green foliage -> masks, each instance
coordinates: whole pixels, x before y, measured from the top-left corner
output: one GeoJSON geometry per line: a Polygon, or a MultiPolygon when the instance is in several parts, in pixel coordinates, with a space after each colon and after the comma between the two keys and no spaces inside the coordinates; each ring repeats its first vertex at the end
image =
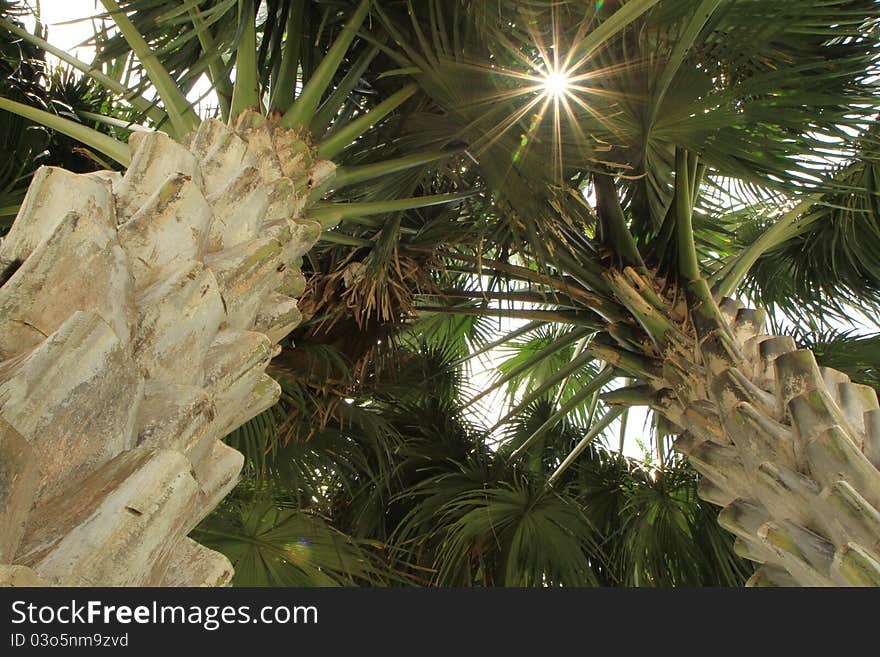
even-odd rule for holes
{"type": "MultiPolygon", "coordinates": [[[[123,131],[84,118],[84,113],[92,113],[130,121],[131,113],[119,106],[101,86],[84,77],[77,76],[68,68],[48,69],[43,52],[32,44],[0,29],[0,96],[81,124],[117,138],[128,139],[123,131]]],[[[73,139],[11,113],[0,110],[0,153],[4,154],[0,167],[0,236],[7,231],[13,220],[33,174],[40,165],[59,166],[78,173],[116,167],[114,163],[83,147],[73,139]]],[[[19,3],[0,2],[0,17],[20,26],[17,18],[25,11],[19,3]]]]}
{"type": "Polygon", "coordinates": [[[751,567],[732,553],[732,537],[714,527],[717,509],[696,497],[696,475],[680,461],[657,470],[595,449],[590,458],[584,460],[576,476],[585,484],[580,500],[597,526],[613,536],[612,570],[619,579],[616,583],[625,586],[737,585],[750,575],[751,567]]]}
{"type": "Polygon", "coordinates": [[[795,335],[800,347],[811,349],[820,365],[838,370],[848,375],[853,382],[871,386],[880,392],[880,334],[860,335],[850,331],[841,331],[830,330],[822,332],[811,332],[801,331],[795,335]]]}
{"type": "MultiPolygon", "coordinates": [[[[304,420],[286,444],[279,440],[290,380],[283,380],[282,404],[236,431],[229,441],[247,454],[246,477],[232,498],[205,520],[194,535],[245,566],[235,584],[296,582],[300,584],[479,586],[607,586],[740,585],[749,569],[732,551],[732,538],[716,525],[713,509],[695,496],[696,476],[678,459],[652,468],[610,452],[597,441],[551,488],[546,480],[590,426],[579,413],[566,414],[524,457],[510,458],[511,451],[554,413],[556,403],[550,393],[515,414],[498,430],[503,442],[490,448],[494,438],[461,411],[461,345],[486,344],[477,324],[464,331],[460,322],[419,322],[401,337],[394,367],[369,383],[363,381],[341,412],[322,427],[304,420]],[[307,567],[289,557],[292,544],[296,554],[313,554],[307,567]],[[295,547],[302,536],[325,551],[295,547]],[[249,441],[245,436],[262,431],[260,439],[249,441]]],[[[523,339],[519,346],[528,352],[531,340],[523,339]]]]}
{"type": "Polygon", "coordinates": [[[609,212],[585,213],[576,197],[593,191],[592,174],[614,174],[626,224],[647,263],[665,272],[676,272],[675,226],[684,220],[673,204],[676,148],[689,154],[699,181],[688,201],[696,206],[693,240],[704,273],[736,258],[748,244],[735,234],[730,210],[751,207],[762,231],[795,202],[816,197],[793,228],[757,261],[744,290],[756,301],[776,305],[797,320],[821,311],[842,313],[841,302],[875,311],[877,294],[872,130],[876,102],[879,5],[871,0],[786,0],[770,3],[759,0],[679,1],[612,3],[599,12],[582,3],[563,1],[548,3],[465,3],[466,11],[447,11],[442,2],[380,2],[376,13],[403,51],[393,55],[400,66],[415,66],[421,86],[433,103],[412,119],[425,141],[436,145],[451,136],[467,143],[496,202],[488,212],[502,214],[481,236],[480,252],[505,261],[517,250],[535,262],[567,272],[589,290],[604,295],[603,285],[594,272],[603,266],[602,249],[625,253],[618,221],[611,222],[609,212]],[[577,81],[560,108],[540,109],[540,69],[552,42],[559,59],[577,81]]]}
{"type": "Polygon", "coordinates": [[[286,508],[273,501],[259,498],[247,501],[233,498],[224,502],[207,523],[203,523],[192,535],[196,540],[227,555],[235,568],[234,586],[340,586],[371,582],[375,573],[365,549],[335,530],[322,519],[296,508],[286,508]]]}
{"type": "Polygon", "coordinates": [[[431,532],[444,538],[437,555],[438,580],[450,585],[550,586],[586,586],[598,583],[598,579],[591,567],[591,559],[596,560],[596,535],[584,514],[584,509],[570,498],[523,481],[502,482],[498,486],[467,491],[451,499],[436,510],[440,526],[431,532]]]}

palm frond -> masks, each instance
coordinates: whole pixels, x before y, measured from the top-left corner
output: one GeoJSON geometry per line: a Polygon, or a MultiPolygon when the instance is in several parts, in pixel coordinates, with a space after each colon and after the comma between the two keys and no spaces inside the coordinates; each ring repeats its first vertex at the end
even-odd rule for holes
{"type": "Polygon", "coordinates": [[[366,548],[336,530],[320,517],[295,508],[286,508],[270,500],[257,499],[252,501],[233,501],[225,503],[220,511],[213,514],[194,531],[193,536],[202,543],[226,554],[235,566],[234,586],[350,586],[375,581],[379,573],[366,554],[366,548]]]}

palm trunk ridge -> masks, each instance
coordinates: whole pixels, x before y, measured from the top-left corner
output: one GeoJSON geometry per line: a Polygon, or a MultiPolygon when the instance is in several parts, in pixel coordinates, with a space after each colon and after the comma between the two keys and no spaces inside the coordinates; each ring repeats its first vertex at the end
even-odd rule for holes
{"type": "Polygon", "coordinates": [[[761,564],[748,586],[880,586],[880,408],[874,388],[854,383],[842,372],[818,366],[811,351],[797,348],[792,338],[765,334],[763,313],[728,299],[706,313],[699,302],[688,312],[671,304],[667,318],[682,330],[668,331],[664,347],[647,349],[656,365],[651,381],[653,407],[668,419],[679,433],[675,445],[702,475],[699,496],[723,508],[718,521],[736,536],[735,549],[739,555],[761,564]]]}
{"type": "Polygon", "coordinates": [[[297,263],[320,236],[321,225],[304,217],[308,190],[334,172],[333,163],[316,160],[313,149],[294,132],[246,111],[233,129],[215,120],[205,121],[185,146],[159,133],[135,133],[131,139],[133,161],[124,175],[107,172],[79,175],[48,167],[37,173],[14,226],[0,247],[0,268],[9,278],[0,289],[0,549],[0,583],[21,585],[162,586],[220,585],[229,583],[233,571],[229,559],[190,540],[187,535],[236,483],[244,458],[220,438],[277,401],[280,389],[264,372],[279,343],[301,320],[295,301],[305,285],[297,263]]]}

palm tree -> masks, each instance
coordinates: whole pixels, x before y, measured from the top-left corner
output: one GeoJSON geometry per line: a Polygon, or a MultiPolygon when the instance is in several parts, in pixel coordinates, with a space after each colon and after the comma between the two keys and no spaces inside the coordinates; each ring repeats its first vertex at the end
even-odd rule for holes
{"type": "MultiPolygon", "coordinates": [[[[548,419],[516,444],[511,460],[529,454],[559,420],[622,375],[634,384],[600,396],[609,405],[649,404],[699,473],[701,498],[725,507],[721,523],[737,535],[737,553],[762,564],[751,584],[880,584],[877,401],[874,391],[818,364],[810,350],[764,332],[765,316],[727,298],[736,295],[767,304],[772,316],[810,317],[817,328],[844,303],[875,311],[877,282],[872,123],[878,85],[875,68],[877,5],[873,0],[637,0],[502,3],[382,0],[372,3],[372,30],[354,39],[371,6],[365,0],[349,13],[332,46],[320,39],[316,57],[309,28],[341,17],[331,9],[307,20],[302,3],[231,3],[167,11],[153,3],[104,1],[162,102],[64,55],[169,133],[134,134],[128,145],[3,99],[0,106],[64,131],[130,168],[122,180],[104,173],[75,179],[87,208],[59,225],[46,181],[64,172],[37,176],[16,224],[0,250],[0,263],[12,276],[0,292],[6,323],[0,337],[4,458],[20,475],[9,489],[0,559],[34,568],[5,571],[72,583],[88,569],[95,582],[215,582],[228,580],[229,562],[183,538],[197,518],[181,510],[198,498],[199,517],[228,489],[241,460],[217,439],[273,402],[278,391],[261,376],[273,345],[296,322],[291,302],[276,295],[302,289],[291,262],[323,233],[335,243],[369,250],[375,257],[444,265],[421,312],[511,316],[569,327],[520,365],[528,368],[574,343],[581,353],[541,383],[563,388],[548,419]],[[484,180],[488,188],[465,202],[461,213],[434,213],[406,226],[400,214],[378,223],[374,216],[461,196],[322,205],[318,199],[348,183],[422,164],[452,148],[466,150],[460,173],[484,180]],[[393,148],[407,147],[399,159],[331,175],[333,158],[383,116],[395,121],[416,87],[406,84],[375,104],[354,93],[361,75],[382,60],[388,81],[411,75],[419,83],[393,148]],[[184,198],[187,224],[207,215],[253,217],[237,166],[260,148],[251,177],[269,219],[212,223],[203,249],[197,237],[173,244],[162,234],[184,198]],[[197,120],[184,96],[203,70],[217,90],[223,123],[197,120]],[[75,362],[67,376],[87,375],[102,386],[39,386],[40,398],[21,389],[63,362],[75,362]],[[183,368],[179,314],[196,317],[201,310],[224,328],[195,333],[183,368]],[[87,263],[59,245],[63,233],[108,246],[87,263]],[[191,259],[209,282],[205,301],[178,275],[191,259]],[[295,226],[285,231],[276,194],[296,198],[295,226]],[[61,283],[83,279],[86,270],[105,274],[96,292],[61,283]],[[144,479],[167,493],[158,507],[143,504],[144,479]],[[603,377],[575,376],[594,360],[610,367],[603,377]],[[78,441],[73,430],[127,439],[78,441]],[[376,246],[344,222],[378,233],[376,246]],[[128,341],[136,346],[137,366],[124,364],[128,341]],[[78,525],[99,504],[101,524],[78,525]],[[89,551],[78,537],[86,532],[103,546],[89,551]],[[100,208],[120,222],[100,223],[100,208]],[[529,306],[494,307],[486,299],[529,306]],[[247,226],[245,237],[224,226],[247,226]],[[123,541],[137,532],[137,550],[123,541]],[[270,296],[274,309],[257,309],[270,296]]],[[[584,435],[537,491],[519,483],[498,492],[542,499],[561,485],[598,430],[584,435]]],[[[355,299],[409,301],[403,295],[358,295],[355,299]]],[[[596,426],[623,412],[612,407],[596,426]]],[[[402,274],[384,289],[399,289],[402,274]]]]}
{"type": "Polygon", "coordinates": [[[107,0],[102,4],[137,60],[142,82],[130,86],[111,74],[129,54],[116,55],[106,34],[96,35],[100,58],[93,64],[82,62],[4,19],[4,31],[51,52],[142,113],[146,130],[109,117],[87,117],[132,130],[126,143],[67,118],[3,97],[0,107],[78,140],[126,169],[79,175],[47,166],[37,172],[0,252],[4,283],[0,291],[0,431],[4,473],[0,558],[3,582],[38,584],[165,585],[223,584],[232,574],[229,560],[186,536],[235,484],[243,457],[219,439],[277,401],[281,389],[264,371],[282,339],[301,319],[295,298],[301,291],[300,259],[324,233],[346,219],[449,201],[450,197],[379,199],[366,203],[320,201],[331,190],[441,158],[446,153],[412,154],[405,160],[385,159],[381,148],[373,150],[374,160],[337,171],[346,149],[414,94],[413,85],[403,85],[382,100],[352,94],[364,70],[354,65],[367,45],[357,36],[371,5],[362,0],[316,38],[304,17],[323,8],[302,3],[288,15],[288,3],[269,3],[269,19],[247,0],[223,17],[191,3],[185,10],[189,41],[200,43],[196,64],[176,57],[163,66],[160,42],[137,27],[138,9],[107,0]],[[221,118],[200,119],[185,96],[201,64],[218,92],[221,118]],[[273,66],[260,69],[268,43],[273,44],[273,66]],[[285,16],[284,30],[273,20],[285,16]]]}
{"type": "MultiPolygon", "coordinates": [[[[404,54],[388,53],[413,73],[436,106],[420,120],[427,140],[439,145],[451,135],[466,143],[495,197],[492,221],[458,222],[443,254],[450,267],[492,280],[489,290],[470,285],[447,291],[422,311],[503,315],[570,325],[559,340],[584,339],[584,362],[597,358],[634,384],[603,396],[610,405],[648,405],[664,420],[663,432],[678,435],[675,445],[701,474],[700,497],[722,507],[720,523],[737,536],[736,552],[762,565],[749,582],[754,585],[880,585],[880,471],[880,411],[874,390],[829,367],[820,367],[814,354],[788,337],[766,332],[766,312],[746,308],[735,296],[767,303],[778,331],[780,316],[803,320],[821,332],[829,317],[853,307],[876,313],[877,291],[874,117],[878,91],[876,71],[879,6],[873,1],[632,0],[591,4],[561,1],[550,3],[466,3],[464,12],[437,1],[379,3],[376,13],[404,54]],[[479,301],[493,298],[531,303],[507,308],[479,301]],[[474,298],[466,307],[450,307],[450,299],[474,298]]],[[[590,398],[601,386],[594,381],[576,389],[574,403],[590,398]]],[[[558,340],[544,349],[535,363],[565,345],[558,340]]],[[[545,425],[525,442],[539,440],[545,425]]]]}

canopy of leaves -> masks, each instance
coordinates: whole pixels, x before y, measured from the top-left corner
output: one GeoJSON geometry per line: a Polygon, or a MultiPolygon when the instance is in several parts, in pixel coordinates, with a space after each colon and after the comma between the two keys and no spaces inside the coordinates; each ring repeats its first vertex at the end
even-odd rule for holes
{"type": "MultiPolygon", "coordinates": [[[[680,301],[684,236],[692,240],[697,269],[718,289],[763,303],[787,320],[809,327],[800,337],[822,361],[876,386],[875,338],[829,334],[826,318],[855,307],[871,315],[880,299],[875,130],[879,4],[874,0],[638,0],[579,1],[375,0],[343,52],[333,51],[349,20],[368,5],[344,0],[202,0],[171,7],[157,0],[123,0],[119,7],[183,95],[204,75],[217,95],[220,116],[230,116],[234,81],[253,79],[254,103],[276,119],[307,97],[298,123],[320,144],[336,139],[337,184],[311,192],[325,213],[348,213],[305,260],[304,322],[273,367],[285,390],[280,404],[229,436],[248,456],[246,475],[235,495],[197,529],[197,536],[234,559],[240,584],[684,585],[741,583],[749,572],[714,521],[715,510],[695,496],[696,475],[665,449],[664,425],[655,419],[654,462],[636,462],[611,451],[604,394],[623,377],[643,377],[653,345],[648,327],[634,323],[607,275],[627,264],[648,269],[667,286],[664,304],[680,301]],[[492,389],[504,390],[509,404],[494,427],[478,426],[469,410],[482,394],[462,366],[490,347],[507,349],[492,389]],[[403,100],[349,139],[346,131],[392,96],[403,100]],[[570,89],[555,97],[542,87],[549,70],[569,77],[570,89]],[[615,369],[599,361],[595,353],[615,355],[615,369]]],[[[83,79],[45,73],[38,49],[0,33],[1,94],[78,118],[115,111],[111,98],[83,79]]],[[[16,120],[0,127],[0,140],[13,155],[3,161],[0,207],[15,206],[35,165],[71,156],[72,148],[52,150],[57,135],[16,120]]],[[[103,32],[95,36],[99,59],[109,71],[130,63],[135,87],[149,91],[148,64],[130,58],[124,37],[103,32]]]]}
{"type": "Polygon", "coordinates": [[[236,584],[269,585],[281,583],[467,586],[615,586],[740,585],[749,574],[748,566],[732,553],[732,538],[716,525],[714,508],[696,497],[696,475],[678,458],[650,465],[628,459],[597,442],[551,487],[546,481],[588,429],[583,418],[572,414],[555,423],[544,439],[518,457],[511,450],[553,413],[555,388],[516,415],[500,432],[502,443],[490,449],[491,436],[462,411],[460,354],[467,349],[462,343],[485,344],[476,327],[461,328],[452,315],[444,322],[419,323],[401,335],[395,367],[340,402],[341,411],[322,425],[306,422],[290,425],[283,410],[290,402],[286,385],[282,405],[259,416],[230,436],[230,443],[247,453],[246,476],[231,499],[201,524],[194,536],[229,555],[236,566],[236,584]]]}

